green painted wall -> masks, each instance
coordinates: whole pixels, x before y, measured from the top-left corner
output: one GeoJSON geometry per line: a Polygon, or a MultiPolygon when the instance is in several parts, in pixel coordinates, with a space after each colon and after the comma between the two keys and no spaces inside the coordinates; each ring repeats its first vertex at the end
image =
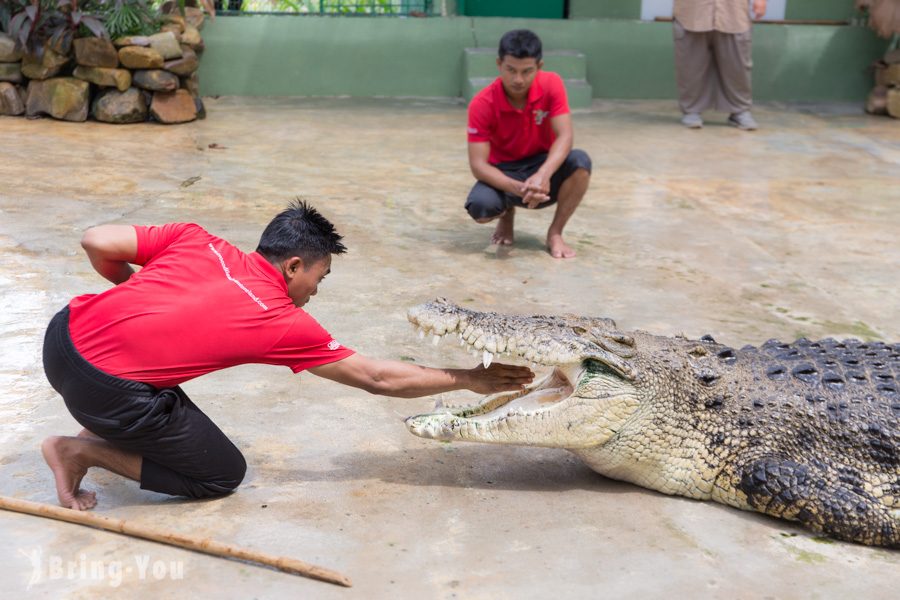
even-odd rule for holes
{"type": "Polygon", "coordinates": [[[792,20],[849,20],[856,12],[853,0],[788,0],[785,7],[785,19],[792,20]]]}
{"type": "Polygon", "coordinates": [[[629,19],[639,19],[641,16],[642,0],[569,0],[569,18],[606,18],[629,19]]]}
{"type": "Polygon", "coordinates": [[[458,14],[473,16],[491,16],[514,17],[541,18],[559,19],[563,18],[565,10],[565,0],[458,0],[458,14]]]}
{"type": "MultiPolygon", "coordinates": [[[[792,20],[849,20],[855,13],[854,0],[787,0],[785,7],[785,19],[792,20]]],[[[569,18],[608,18],[639,19],[641,14],[642,0],[569,0],[569,18]]]]}
{"type": "MultiPolygon", "coordinates": [[[[616,20],[574,20],[475,18],[462,17],[418,19],[250,16],[236,17],[221,16],[204,28],[206,47],[200,67],[201,90],[205,95],[327,96],[459,96],[461,92],[463,47],[496,46],[501,35],[510,28],[531,28],[541,36],[547,49],[578,49],[587,55],[588,77],[597,98],[673,98],[675,94],[671,24],[616,20]]],[[[754,95],[756,100],[806,101],[863,100],[872,86],[869,65],[885,51],[887,44],[867,29],[854,27],[760,25],[754,28],[754,95]]]]}

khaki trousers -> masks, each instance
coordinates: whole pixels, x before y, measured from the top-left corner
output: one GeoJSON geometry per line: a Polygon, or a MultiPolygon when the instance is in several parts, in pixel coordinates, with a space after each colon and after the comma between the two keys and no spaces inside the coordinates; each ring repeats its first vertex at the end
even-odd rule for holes
{"type": "Polygon", "coordinates": [[[700,113],[708,109],[737,113],[751,109],[752,104],[751,81],[752,59],[751,50],[752,30],[743,33],[731,34],[716,31],[694,32],[686,30],[676,19],[673,26],[676,74],[680,108],[685,113],[700,113]]]}

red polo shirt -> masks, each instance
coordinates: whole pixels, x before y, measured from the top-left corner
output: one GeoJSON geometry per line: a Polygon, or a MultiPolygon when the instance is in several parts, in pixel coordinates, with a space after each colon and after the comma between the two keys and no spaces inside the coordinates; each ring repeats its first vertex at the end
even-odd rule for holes
{"type": "Polygon", "coordinates": [[[79,296],[70,301],[70,333],[75,347],[86,360],[107,374],[147,383],[159,388],[173,386],[210,372],[245,363],[259,363],[288,366],[295,372],[346,358],[354,353],[334,340],[308,313],[292,304],[283,275],[258,253],[245,253],[194,224],[175,223],[162,226],[137,226],[137,256],[134,262],[144,267],[127,281],[104,292],[79,296]]]}
{"type": "Polygon", "coordinates": [[[500,77],[478,93],[468,105],[468,139],[469,143],[490,142],[489,163],[494,164],[519,160],[538,154],[548,152],[556,137],[550,123],[550,118],[570,112],[564,85],[560,75],[539,70],[529,90],[525,108],[517,109],[511,105],[504,91],[500,77]]]}

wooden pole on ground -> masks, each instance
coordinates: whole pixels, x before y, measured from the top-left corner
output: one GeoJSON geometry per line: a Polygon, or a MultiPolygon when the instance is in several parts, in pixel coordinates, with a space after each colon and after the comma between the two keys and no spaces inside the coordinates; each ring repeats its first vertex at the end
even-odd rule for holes
{"type": "Polygon", "coordinates": [[[4,496],[0,496],[0,509],[38,516],[97,528],[133,537],[140,538],[220,557],[233,558],[272,567],[281,571],[346,587],[352,587],[350,579],[337,572],[291,558],[274,556],[268,554],[214,541],[207,538],[199,538],[143,525],[135,524],[122,520],[46,504],[33,502],[4,496]]]}

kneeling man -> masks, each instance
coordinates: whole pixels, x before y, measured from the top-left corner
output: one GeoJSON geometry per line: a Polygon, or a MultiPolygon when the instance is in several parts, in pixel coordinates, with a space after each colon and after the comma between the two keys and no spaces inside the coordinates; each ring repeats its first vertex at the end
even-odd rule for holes
{"type": "Polygon", "coordinates": [[[554,258],[572,258],[576,253],[563,239],[563,229],[586,193],[590,177],[591,161],[584,151],[572,149],[573,131],[566,93],[562,79],[555,73],[542,71],[542,44],[537,35],[528,30],[515,30],[505,33],[500,42],[497,63],[501,75],[473,98],[468,108],[468,152],[470,167],[478,181],[470,192],[465,206],[471,217],[481,224],[499,219],[491,242],[509,246],[514,240],[514,216],[516,207],[534,209],[556,204],[556,210],[547,234],[547,249],[554,258]]]}

